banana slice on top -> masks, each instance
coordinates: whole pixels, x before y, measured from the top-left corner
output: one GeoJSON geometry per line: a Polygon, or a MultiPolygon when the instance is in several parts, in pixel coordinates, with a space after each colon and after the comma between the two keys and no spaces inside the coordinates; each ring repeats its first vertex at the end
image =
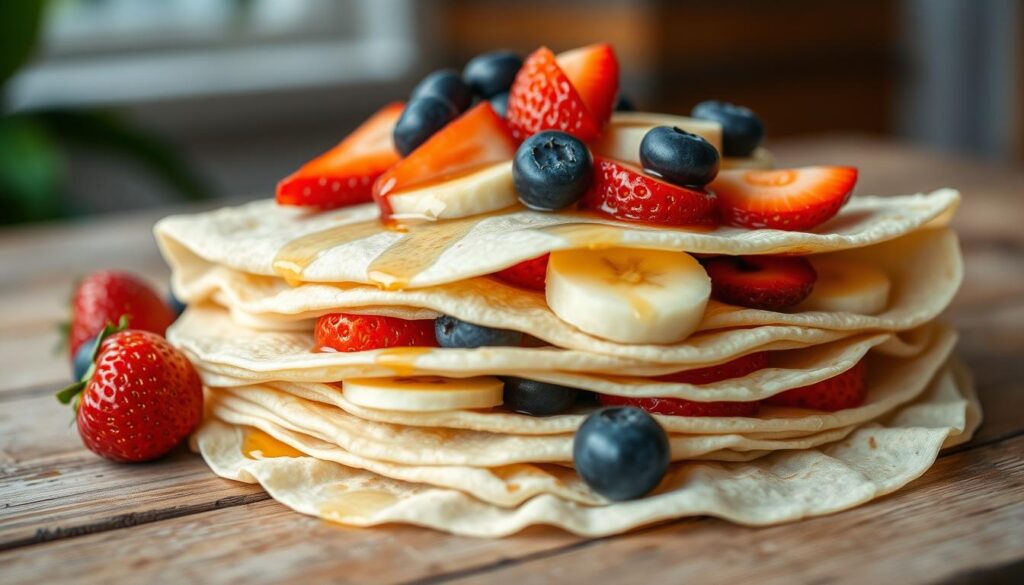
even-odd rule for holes
{"type": "Polygon", "coordinates": [[[393,218],[400,219],[442,220],[473,216],[509,207],[517,203],[517,196],[512,177],[512,161],[507,161],[488,166],[462,175],[402,192],[387,195],[393,218]]]}
{"type": "Polygon", "coordinates": [[[639,158],[640,143],[648,131],[659,126],[668,126],[677,127],[685,131],[702,136],[720,152],[722,148],[722,129],[720,124],[714,121],[664,114],[640,112],[615,112],[612,117],[602,137],[593,147],[594,153],[606,157],[641,166],[639,158]]]}
{"type": "Polygon", "coordinates": [[[465,409],[487,408],[502,405],[504,383],[496,377],[484,376],[465,378],[448,378],[436,376],[407,376],[405,377],[359,378],[342,380],[342,395],[352,403],[369,408],[411,412],[443,411],[465,409]]]}
{"type": "Polygon", "coordinates": [[[690,255],[680,252],[618,248],[595,250],[570,250],[551,252],[547,270],[546,297],[549,306],[558,317],[589,334],[622,343],[672,343],[682,340],[696,329],[702,318],[711,290],[710,280],[701,265],[690,255]]]}
{"type": "Polygon", "coordinates": [[[810,259],[818,276],[811,294],[800,305],[798,309],[808,311],[847,312],[866,315],[876,314],[887,307],[891,289],[890,278],[883,270],[862,262],[824,257],[810,259]]]}

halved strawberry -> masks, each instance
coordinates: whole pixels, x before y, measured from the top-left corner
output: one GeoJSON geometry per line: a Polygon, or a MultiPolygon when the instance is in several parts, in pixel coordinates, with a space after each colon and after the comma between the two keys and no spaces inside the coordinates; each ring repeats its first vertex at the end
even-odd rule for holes
{"type": "Polygon", "coordinates": [[[767,403],[773,405],[829,411],[835,411],[857,407],[863,404],[867,395],[866,370],[865,360],[861,359],[855,366],[836,376],[810,385],[786,391],[766,399],[767,403]]]}
{"type": "Polygon", "coordinates": [[[718,365],[682,371],[654,377],[655,380],[698,385],[702,385],[728,379],[743,377],[755,371],[769,367],[768,352],[755,352],[718,365]]]}
{"type": "Polygon", "coordinates": [[[600,43],[579,48],[559,54],[555,59],[558,65],[568,78],[583,101],[599,129],[609,120],[614,109],[619,88],[619,65],[613,48],[608,43],[600,43]]]}
{"type": "Polygon", "coordinates": [[[741,227],[756,228],[767,228],[796,231],[808,230],[832,218],[850,197],[858,176],[856,167],[816,166],[791,169],[767,170],[723,170],[709,187],[718,195],[723,222],[741,227]]]}
{"type": "Polygon", "coordinates": [[[677,186],[645,174],[641,169],[622,162],[594,156],[594,177],[592,186],[579,203],[580,208],[597,210],[622,220],[646,222],[677,226],[712,224],[716,221],[717,207],[715,193],[699,188],[677,186]]]}
{"type": "Polygon", "coordinates": [[[276,201],[282,205],[308,206],[323,209],[334,208],[372,201],[372,190],[374,182],[381,174],[397,162],[400,157],[393,145],[392,134],[394,127],[402,112],[404,104],[395,101],[378,111],[333,148],[303,165],[300,169],[278,183],[276,194],[276,201]]]}
{"type": "Polygon", "coordinates": [[[720,256],[704,259],[702,263],[712,283],[712,297],[726,303],[757,309],[776,311],[797,305],[811,293],[817,277],[815,270],[807,259],[799,256],[720,256]]]}
{"type": "Polygon", "coordinates": [[[524,261],[495,273],[494,276],[501,280],[513,285],[532,290],[544,291],[546,286],[546,276],[548,261],[551,254],[545,254],[538,257],[524,261]]]}
{"type": "Polygon", "coordinates": [[[381,205],[385,218],[390,214],[386,199],[389,194],[399,192],[420,184],[437,181],[494,163],[510,160],[514,157],[517,147],[503,118],[496,114],[488,101],[482,101],[432,136],[425,142],[379,177],[374,186],[374,199],[381,205]]]}
{"type": "Polygon", "coordinates": [[[676,398],[648,397],[624,397],[600,394],[598,397],[601,404],[608,406],[633,406],[652,413],[675,416],[706,417],[749,417],[756,416],[760,407],[760,403],[756,401],[750,402],[729,402],[725,401],[711,402],[699,402],[676,398]]]}
{"type": "MultiPolygon", "coordinates": [[[[514,139],[521,141],[538,132],[545,130],[560,130],[571,134],[585,141],[594,139],[600,134],[600,125],[567,75],[559,66],[555,56],[547,47],[541,47],[529,56],[520,70],[509,92],[507,116],[514,139]]],[[[595,90],[593,99],[600,100],[595,90]]]]}
{"type": "Polygon", "coordinates": [[[313,351],[355,352],[394,347],[408,347],[415,346],[436,347],[434,320],[406,320],[393,317],[340,313],[322,315],[317,321],[314,332],[315,347],[313,351]]]}

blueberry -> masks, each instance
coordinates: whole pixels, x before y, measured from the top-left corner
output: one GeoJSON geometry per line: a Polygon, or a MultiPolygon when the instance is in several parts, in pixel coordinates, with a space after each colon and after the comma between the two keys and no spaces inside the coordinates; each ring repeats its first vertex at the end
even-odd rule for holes
{"type": "Polygon", "coordinates": [[[506,377],[504,389],[504,406],[513,411],[534,416],[548,416],[562,413],[574,405],[579,391],[574,388],[543,382],[513,377],[506,377]]]}
{"type": "Polygon", "coordinates": [[[456,71],[449,69],[442,69],[429,74],[415,86],[410,96],[410,101],[429,96],[440,98],[450,103],[457,114],[465,111],[470,106],[473,97],[470,88],[463,82],[461,77],[456,71]]]}
{"type": "Polygon", "coordinates": [[[522,57],[510,51],[495,51],[479,55],[470,60],[465,67],[462,74],[463,81],[478,95],[484,99],[489,99],[500,93],[508,91],[523,63],[522,57]]]}
{"type": "Polygon", "coordinates": [[[593,162],[589,150],[579,139],[566,133],[555,131],[545,131],[532,136],[519,146],[513,163],[513,181],[520,201],[529,208],[541,211],[550,211],[565,208],[575,203],[585,194],[591,183],[593,162]]]}
{"type": "Polygon", "coordinates": [[[74,380],[81,380],[85,374],[92,362],[92,353],[96,339],[95,337],[91,337],[80,345],[76,351],[73,360],[73,372],[74,380]]]}
{"type": "Polygon", "coordinates": [[[687,132],[675,127],[661,126],[651,129],[642,139],[639,150],[640,158],[645,171],[677,185],[694,186],[702,186],[708,184],[717,176],[719,168],[719,154],[716,148],[701,136],[687,132]]]}
{"type": "Polygon", "coordinates": [[[507,114],[509,96],[508,92],[504,92],[491,97],[490,100],[491,106],[498,115],[504,118],[507,114]]]}
{"type": "Polygon", "coordinates": [[[759,117],[748,108],[721,101],[707,100],[696,104],[691,113],[692,117],[715,121],[721,123],[723,135],[723,156],[749,156],[762,141],[764,133],[763,125],[759,117]]]}
{"type": "Polygon", "coordinates": [[[520,332],[487,327],[470,323],[446,315],[438,318],[435,322],[435,337],[440,346],[446,348],[474,348],[488,346],[519,346],[522,336],[520,332]]]}
{"type": "Polygon", "coordinates": [[[181,316],[187,307],[187,304],[176,297],[172,290],[168,295],[167,301],[169,307],[176,318],[181,316]]]}
{"type": "Polygon", "coordinates": [[[620,94],[618,97],[615,108],[615,111],[622,111],[629,112],[637,110],[632,100],[628,97],[620,94]]]}
{"type": "Polygon", "coordinates": [[[665,475],[669,464],[669,444],[666,432],[649,414],[635,407],[609,407],[596,411],[588,417],[576,432],[573,445],[573,460],[577,472],[593,490],[612,500],[627,500],[641,497],[655,488],[665,475]]]}
{"type": "Polygon", "coordinates": [[[395,147],[402,156],[406,156],[455,118],[459,114],[448,101],[435,96],[426,96],[411,100],[406,106],[395,126],[393,133],[393,139],[395,147]]]}

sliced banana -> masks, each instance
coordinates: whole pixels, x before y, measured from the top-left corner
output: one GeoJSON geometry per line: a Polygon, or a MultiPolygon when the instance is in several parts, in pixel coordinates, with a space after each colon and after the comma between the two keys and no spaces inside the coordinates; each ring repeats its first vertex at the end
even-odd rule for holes
{"type": "Polygon", "coordinates": [[[823,257],[810,259],[818,276],[811,294],[799,306],[799,310],[810,311],[847,312],[866,315],[875,314],[887,308],[891,287],[889,276],[882,270],[868,264],[854,261],[823,257]]]}
{"type": "Polygon", "coordinates": [[[503,403],[503,382],[498,378],[486,376],[466,378],[448,378],[436,376],[409,376],[407,377],[361,378],[343,380],[342,386],[343,395],[349,402],[369,408],[411,412],[445,411],[496,407],[503,403]]]}
{"type": "Polygon", "coordinates": [[[517,203],[517,196],[512,177],[512,161],[495,164],[445,181],[437,182],[411,190],[387,195],[394,219],[442,220],[473,216],[509,207],[517,203]]]}
{"type": "Polygon", "coordinates": [[[640,166],[639,151],[640,143],[648,131],[659,126],[672,126],[703,137],[721,152],[722,132],[720,124],[713,121],[663,114],[639,112],[617,112],[612,116],[603,136],[592,148],[596,154],[640,166]]]}
{"type": "Polygon", "coordinates": [[[775,168],[775,161],[774,156],[770,151],[763,147],[757,147],[749,157],[722,157],[720,169],[724,170],[729,169],[754,169],[761,170],[775,168]]]}
{"type": "Polygon", "coordinates": [[[548,263],[546,293],[548,305],[558,317],[587,333],[620,343],[672,343],[682,340],[695,330],[702,318],[711,290],[710,280],[701,265],[690,255],[679,252],[617,248],[596,250],[570,250],[553,252],[548,263]]]}

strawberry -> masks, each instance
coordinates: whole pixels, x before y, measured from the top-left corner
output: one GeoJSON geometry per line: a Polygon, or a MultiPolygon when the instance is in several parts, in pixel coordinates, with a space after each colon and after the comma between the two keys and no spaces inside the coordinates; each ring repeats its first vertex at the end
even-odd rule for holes
{"type": "Polygon", "coordinates": [[[202,383],[196,370],[182,353],[157,334],[139,330],[117,330],[109,325],[101,335],[93,353],[93,362],[83,380],[59,393],[57,399],[66,404],[77,398],[77,426],[83,442],[88,449],[103,457],[119,462],[139,462],[154,459],[167,453],[189,435],[201,421],[203,410],[202,383]]]}
{"type": "Polygon", "coordinates": [[[622,162],[594,156],[594,177],[592,186],[580,202],[580,207],[599,211],[621,220],[645,222],[676,226],[712,224],[716,221],[716,199],[714,193],[700,188],[678,186],[647,175],[638,168],[622,162]]]}
{"type": "Polygon", "coordinates": [[[768,367],[769,363],[767,352],[755,352],[718,365],[682,371],[654,377],[653,379],[661,381],[699,385],[707,384],[723,380],[741,377],[745,376],[755,371],[768,367]]]}
{"type": "Polygon", "coordinates": [[[165,303],[147,284],[130,274],[114,271],[99,271],[88,275],[79,282],[73,295],[71,324],[68,337],[70,354],[72,358],[83,343],[97,335],[106,325],[117,323],[123,315],[127,317],[129,326],[136,329],[154,332],[162,336],[175,317],[171,310],[165,303]]]}
{"type": "MultiPolygon", "coordinates": [[[[515,79],[509,93],[506,117],[515,139],[521,141],[538,132],[545,130],[558,130],[566,132],[586,141],[597,138],[600,133],[600,125],[589,110],[583,99],[568,77],[559,66],[553,53],[547,47],[541,47],[527,58],[515,79]]],[[[600,99],[597,91],[592,91],[595,101],[600,99]]]]}
{"type": "Polygon", "coordinates": [[[600,129],[609,120],[615,106],[619,88],[619,65],[613,49],[610,44],[601,43],[583,47],[559,54],[556,58],[557,64],[566,75],[584,103],[592,118],[600,129]]]}
{"type": "Polygon", "coordinates": [[[436,347],[434,320],[406,320],[393,317],[339,313],[322,315],[317,321],[314,334],[315,342],[315,351],[342,352],[356,352],[395,347],[425,346],[436,347]]]}
{"type": "Polygon", "coordinates": [[[494,276],[507,283],[531,290],[544,291],[546,286],[546,278],[547,266],[550,254],[545,254],[538,257],[524,261],[495,273],[494,276]]]}
{"type": "Polygon", "coordinates": [[[278,183],[276,197],[278,204],[310,207],[325,209],[347,206],[372,201],[372,184],[385,171],[397,162],[400,158],[392,143],[392,132],[404,106],[400,101],[388,105],[378,111],[338,144],[326,152],[306,163],[298,170],[278,183]]]}
{"type": "Polygon", "coordinates": [[[855,366],[836,376],[810,385],[786,391],[766,399],[767,403],[772,405],[828,411],[835,411],[857,407],[863,404],[867,396],[866,369],[865,360],[861,359],[855,366]]]}
{"type": "Polygon", "coordinates": [[[503,118],[495,113],[489,102],[482,101],[436,133],[407,156],[379,177],[374,186],[374,198],[382,208],[385,218],[391,214],[386,199],[388,195],[422,183],[438,181],[479,167],[513,159],[517,147],[503,118]]]}
{"type": "Polygon", "coordinates": [[[675,398],[649,397],[625,397],[600,394],[598,397],[601,404],[607,406],[633,406],[652,413],[675,416],[706,417],[749,417],[756,416],[760,407],[759,402],[728,402],[724,401],[710,402],[701,402],[675,398]]]}
{"type": "Polygon", "coordinates": [[[817,166],[792,169],[768,170],[726,170],[721,172],[710,187],[718,196],[723,222],[733,225],[750,228],[767,228],[798,231],[811,229],[833,217],[850,197],[859,172],[853,167],[817,166]]]}
{"type": "Polygon", "coordinates": [[[712,297],[726,303],[750,308],[777,311],[797,305],[810,294],[817,277],[815,270],[806,258],[798,256],[719,256],[703,260],[704,267],[712,283],[712,297]]]}

